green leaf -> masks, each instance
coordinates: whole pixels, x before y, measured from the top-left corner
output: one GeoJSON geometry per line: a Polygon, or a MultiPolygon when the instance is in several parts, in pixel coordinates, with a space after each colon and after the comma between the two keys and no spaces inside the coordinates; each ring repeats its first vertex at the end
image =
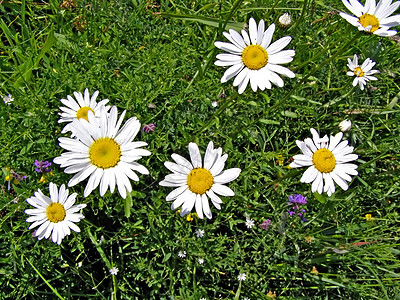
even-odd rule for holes
{"type": "Polygon", "coordinates": [[[133,207],[132,195],[131,193],[127,193],[127,197],[124,200],[124,207],[125,217],[128,218],[130,217],[131,209],[132,205],[133,207]]]}
{"type": "Polygon", "coordinates": [[[314,195],[314,196],[320,203],[324,203],[323,204],[327,202],[327,198],[321,194],[320,194],[316,192],[312,194],[314,195]]]}
{"type": "MultiPolygon", "coordinates": [[[[166,17],[184,20],[197,22],[214,27],[219,28],[222,21],[218,19],[202,16],[191,15],[181,14],[174,14],[162,12],[160,14],[161,16],[166,17]]],[[[231,21],[228,21],[225,30],[233,29],[237,31],[239,31],[244,28],[243,27],[243,23],[231,21]]]]}
{"type": "Polygon", "coordinates": [[[293,118],[297,118],[297,114],[293,112],[286,110],[287,111],[283,111],[280,113],[284,116],[293,118]]]}

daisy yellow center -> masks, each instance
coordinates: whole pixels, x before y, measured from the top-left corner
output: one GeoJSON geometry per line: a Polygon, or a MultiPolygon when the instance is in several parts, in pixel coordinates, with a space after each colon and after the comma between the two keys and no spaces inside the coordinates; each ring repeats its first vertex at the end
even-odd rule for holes
{"type": "Polygon", "coordinates": [[[363,14],[359,19],[358,23],[359,22],[364,28],[366,28],[371,25],[371,29],[368,31],[372,33],[378,29],[380,25],[379,22],[379,20],[373,15],[367,14],[363,14]]]}
{"type": "Polygon", "coordinates": [[[57,223],[64,220],[66,215],[66,213],[65,209],[63,205],[59,203],[53,203],[49,205],[46,210],[46,215],[48,220],[53,223],[57,223]]]}
{"type": "Polygon", "coordinates": [[[265,49],[259,45],[250,45],[245,48],[242,53],[242,60],[244,65],[248,68],[252,70],[258,70],[264,67],[268,62],[268,55],[265,49]]]}
{"type": "Polygon", "coordinates": [[[121,156],[121,151],[120,146],[114,139],[106,137],[107,138],[101,138],[97,140],[90,146],[89,151],[89,157],[91,164],[96,166],[99,168],[105,169],[113,167],[117,165],[120,160],[121,156]]]}
{"type": "Polygon", "coordinates": [[[360,67],[356,67],[354,71],[354,74],[358,77],[362,77],[364,76],[364,72],[363,71],[360,67]]]}
{"type": "Polygon", "coordinates": [[[322,149],[319,149],[313,154],[312,161],[314,165],[317,170],[323,173],[329,173],[333,171],[336,165],[336,160],[334,154],[329,150],[324,148],[320,148],[322,149]]]}
{"type": "Polygon", "coordinates": [[[212,186],[214,182],[214,179],[210,171],[206,169],[202,168],[198,168],[191,170],[192,171],[188,174],[187,181],[187,182],[189,190],[196,194],[200,194],[201,195],[206,193],[212,186]]]}
{"type": "Polygon", "coordinates": [[[76,117],[79,119],[83,118],[84,119],[87,121],[88,121],[88,112],[90,111],[94,113],[94,110],[93,112],[92,108],[85,106],[86,107],[81,107],[76,113],[76,117]]]}

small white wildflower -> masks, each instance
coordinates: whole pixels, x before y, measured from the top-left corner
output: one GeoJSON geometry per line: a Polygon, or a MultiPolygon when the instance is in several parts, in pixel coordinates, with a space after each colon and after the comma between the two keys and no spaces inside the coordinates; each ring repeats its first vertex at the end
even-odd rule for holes
{"type": "Polygon", "coordinates": [[[200,300],[207,300],[205,299],[207,298],[204,297],[200,298],[200,300]]]}
{"type": "Polygon", "coordinates": [[[117,274],[119,270],[118,268],[114,267],[112,267],[109,271],[111,275],[117,275],[117,274]]]}
{"type": "Polygon", "coordinates": [[[203,258],[199,258],[198,261],[198,262],[201,266],[204,262],[204,259],[203,258]]]}
{"type": "Polygon", "coordinates": [[[244,298],[242,299],[244,300],[250,300],[250,298],[246,297],[244,298]]]}
{"type": "Polygon", "coordinates": [[[342,121],[339,125],[339,129],[343,132],[345,132],[351,129],[352,123],[350,120],[346,119],[342,121]]]}
{"type": "Polygon", "coordinates": [[[284,14],[280,16],[278,20],[278,24],[282,27],[290,27],[292,23],[292,21],[290,15],[288,13],[284,13],[284,14]]]}
{"type": "Polygon", "coordinates": [[[178,253],[178,257],[183,258],[187,257],[186,256],[186,251],[179,251],[178,253]]]}
{"type": "Polygon", "coordinates": [[[214,108],[218,106],[218,102],[217,101],[213,101],[211,104],[214,108]]]}
{"type": "Polygon", "coordinates": [[[255,225],[255,221],[252,219],[248,218],[247,220],[246,218],[246,227],[250,229],[251,228],[255,225]]]}
{"type": "Polygon", "coordinates": [[[240,273],[238,276],[238,281],[245,281],[247,276],[246,277],[246,273],[240,273]]]}
{"type": "Polygon", "coordinates": [[[13,100],[14,102],[14,98],[12,98],[12,97],[9,93],[7,96],[3,96],[3,100],[5,104],[10,105],[13,100]]]}
{"type": "Polygon", "coordinates": [[[99,242],[99,244],[102,244],[103,243],[105,239],[103,235],[101,235],[99,242]]]}
{"type": "Polygon", "coordinates": [[[204,235],[205,231],[201,229],[197,229],[195,233],[198,238],[202,238],[204,235]]]}
{"type": "Polygon", "coordinates": [[[78,261],[77,266],[79,268],[81,268],[83,263],[81,262],[83,261],[79,262],[78,261]]]}

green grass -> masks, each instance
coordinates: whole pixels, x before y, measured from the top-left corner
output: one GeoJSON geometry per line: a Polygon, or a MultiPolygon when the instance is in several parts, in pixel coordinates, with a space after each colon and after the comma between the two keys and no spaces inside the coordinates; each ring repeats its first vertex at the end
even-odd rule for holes
{"type": "MultiPolygon", "coordinates": [[[[392,39],[362,34],[335,13],[347,10],[340,1],[180,1],[77,1],[76,7],[70,10],[60,8],[61,1],[35,2],[22,0],[3,2],[0,6],[0,95],[11,94],[15,100],[9,105],[0,103],[0,160],[2,184],[0,192],[0,299],[181,299],[270,299],[267,292],[275,291],[278,299],[400,299],[399,244],[399,197],[400,120],[399,107],[400,45],[392,39]],[[48,240],[34,240],[24,210],[31,207],[26,201],[38,188],[48,194],[48,183],[38,183],[41,176],[34,171],[34,159],[51,161],[64,151],[57,144],[63,124],[57,124],[60,99],[86,88],[100,91],[99,99],[107,98],[129,117],[136,116],[143,124],[154,123],[157,129],[151,134],[140,132],[136,139],[147,142],[152,155],[139,161],[150,170],[150,175],[139,175],[141,181],[133,183],[132,208],[117,193],[100,196],[97,188],[88,198],[83,198],[84,182],[69,189],[78,193],[77,202],[88,204],[83,211],[85,219],[80,222],[81,233],[71,233],[59,246],[48,240]],[[214,45],[215,40],[226,41],[221,32],[229,28],[240,28],[251,17],[272,24],[284,12],[290,12],[295,23],[290,29],[276,28],[273,40],[289,35],[293,38],[287,49],[296,49],[294,60],[287,66],[297,74],[295,79],[284,78],[284,87],[254,93],[249,86],[241,96],[231,82],[220,84],[224,69],[214,65],[216,54],[221,53],[214,45]],[[240,177],[229,185],[235,192],[235,197],[225,197],[221,212],[212,207],[213,219],[188,221],[171,209],[164,197],[172,190],[158,185],[169,172],[163,165],[174,152],[188,158],[188,142],[196,142],[203,152],[210,140],[228,154],[227,168],[238,167],[242,169],[240,177]],[[345,136],[358,154],[358,173],[347,192],[340,189],[331,197],[311,193],[311,186],[298,181],[305,169],[288,169],[291,158],[300,152],[294,141],[309,137],[309,128],[316,128],[322,135],[338,133],[338,124],[345,118],[351,119],[353,127],[345,136]],[[375,61],[379,80],[368,83],[364,91],[352,87],[346,64],[355,53],[375,61]],[[287,197],[295,192],[307,196],[307,223],[287,216],[287,197]],[[17,185],[6,181],[7,167],[28,177],[17,185]],[[273,223],[266,232],[257,226],[268,218],[273,223]],[[247,217],[255,220],[256,226],[249,229],[244,225],[247,217]],[[85,25],[79,31],[74,24],[78,17],[85,25]],[[197,228],[206,231],[203,239],[195,236],[197,228]],[[119,269],[117,276],[111,276],[109,270],[113,265],[119,269]],[[245,272],[248,278],[240,284],[236,277],[245,272]],[[187,251],[186,259],[178,258],[178,251],[187,251]],[[372,214],[373,220],[366,220],[365,214],[372,214]],[[217,109],[210,104],[219,100],[217,109]],[[198,264],[198,258],[204,258],[204,264],[198,264]],[[314,265],[319,274],[311,273],[314,265]]],[[[53,163],[53,176],[49,179],[58,185],[66,184],[71,177],[53,163]]]]}

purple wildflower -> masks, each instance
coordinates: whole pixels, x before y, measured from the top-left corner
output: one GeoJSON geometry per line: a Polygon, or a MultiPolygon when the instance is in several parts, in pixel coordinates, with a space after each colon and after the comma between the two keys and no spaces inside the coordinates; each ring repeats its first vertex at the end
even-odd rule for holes
{"type": "Polygon", "coordinates": [[[12,170],[10,171],[13,179],[18,181],[18,182],[23,180],[27,178],[27,176],[23,175],[21,175],[12,170]]]}
{"type": "Polygon", "coordinates": [[[293,198],[293,195],[289,195],[289,200],[288,205],[294,204],[297,205],[303,205],[307,204],[307,202],[306,197],[305,197],[300,194],[295,194],[293,198]]]}
{"type": "Polygon", "coordinates": [[[155,129],[155,125],[152,123],[148,124],[147,124],[143,126],[142,131],[143,132],[149,133],[154,131],[155,129]]]}
{"type": "Polygon", "coordinates": [[[45,161],[39,160],[41,161],[35,160],[35,162],[34,163],[37,168],[35,168],[35,171],[39,173],[47,173],[51,172],[51,169],[49,167],[51,166],[51,162],[45,161]]]}
{"type": "Polygon", "coordinates": [[[269,229],[267,228],[271,225],[271,221],[270,219],[266,219],[268,220],[264,220],[260,225],[259,223],[259,227],[265,230],[269,229]]]}
{"type": "Polygon", "coordinates": [[[293,208],[288,210],[289,216],[298,215],[302,222],[308,221],[304,218],[304,215],[306,211],[305,209],[300,209],[301,204],[302,205],[306,205],[307,203],[307,198],[299,194],[295,194],[293,197],[293,195],[289,195],[289,201],[286,203],[289,205],[294,205],[291,207],[293,208]]]}

